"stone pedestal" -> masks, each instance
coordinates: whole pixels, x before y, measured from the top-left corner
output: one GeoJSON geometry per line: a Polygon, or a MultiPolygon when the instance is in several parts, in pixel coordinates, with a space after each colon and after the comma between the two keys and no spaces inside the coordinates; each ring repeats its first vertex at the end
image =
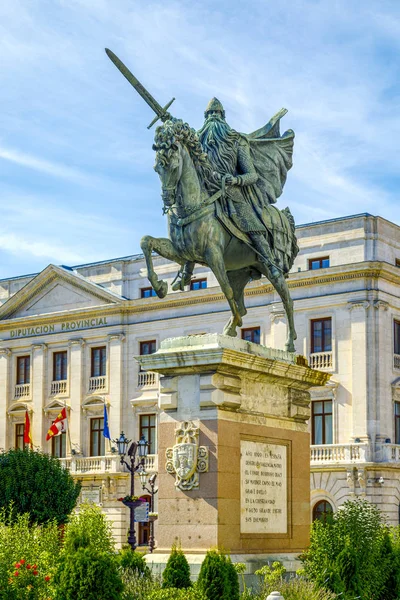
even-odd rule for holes
{"type": "Polygon", "coordinates": [[[195,563],[209,548],[218,546],[230,552],[233,559],[245,562],[270,555],[276,557],[284,555],[289,560],[308,546],[310,521],[310,438],[307,428],[309,416],[309,387],[324,385],[330,375],[309,369],[302,357],[216,334],[167,339],[155,354],[137,357],[142,367],[161,374],[159,402],[160,414],[159,433],[159,516],[156,535],[157,547],[151,561],[163,563],[174,541],[179,541],[185,553],[192,556],[195,563]],[[180,442],[196,442],[195,435],[184,438],[182,432],[189,427],[198,432],[198,445],[204,450],[194,452],[199,459],[193,487],[170,471],[176,470],[181,476],[187,474],[194,453],[190,445],[176,446],[180,442]],[[204,463],[208,449],[208,468],[204,463]]]}

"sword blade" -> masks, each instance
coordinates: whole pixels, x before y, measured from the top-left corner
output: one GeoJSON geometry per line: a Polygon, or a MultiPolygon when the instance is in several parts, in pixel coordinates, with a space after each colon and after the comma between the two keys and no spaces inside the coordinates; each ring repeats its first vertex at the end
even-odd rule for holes
{"type": "Polygon", "coordinates": [[[150,107],[155,113],[158,117],[162,117],[165,113],[165,110],[163,108],[144,87],[140,82],[130,71],[118,57],[110,50],[107,47],[105,50],[107,55],[113,63],[143,99],[150,107]]]}

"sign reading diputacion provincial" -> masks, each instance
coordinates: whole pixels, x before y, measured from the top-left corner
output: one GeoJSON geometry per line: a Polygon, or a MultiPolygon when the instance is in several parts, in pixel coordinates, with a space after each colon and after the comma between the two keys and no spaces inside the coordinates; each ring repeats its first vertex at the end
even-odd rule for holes
{"type": "Polygon", "coordinates": [[[286,534],[288,528],[287,505],[287,446],[282,444],[274,444],[241,440],[241,533],[248,534],[286,534]]]}

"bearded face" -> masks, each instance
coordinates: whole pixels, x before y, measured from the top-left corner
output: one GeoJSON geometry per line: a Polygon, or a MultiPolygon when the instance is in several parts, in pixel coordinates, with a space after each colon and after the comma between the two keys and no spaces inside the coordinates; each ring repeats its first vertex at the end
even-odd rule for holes
{"type": "Polygon", "coordinates": [[[204,151],[206,152],[215,170],[222,175],[229,174],[235,174],[237,160],[235,143],[239,135],[227,124],[220,111],[210,111],[206,116],[203,126],[198,133],[199,139],[204,151]]]}

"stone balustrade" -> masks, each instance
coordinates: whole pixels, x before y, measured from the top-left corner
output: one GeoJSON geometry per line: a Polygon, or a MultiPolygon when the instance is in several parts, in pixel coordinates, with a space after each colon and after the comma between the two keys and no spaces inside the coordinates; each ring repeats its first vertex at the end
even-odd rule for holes
{"type": "Polygon", "coordinates": [[[28,384],[18,384],[15,386],[14,397],[16,399],[24,398],[29,397],[31,392],[30,383],[26,383],[28,384]]]}
{"type": "Polygon", "coordinates": [[[107,380],[106,376],[98,376],[96,377],[90,377],[89,380],[89,393],[106,390],[107,386],[107,380]]]}
{"type": "Polygon", "coordinates": [[[376,456],[375,458],[376,462],[380,462],[399,463],[400,461],[400,444],[382,443],[384,444],[377,444],[376,449],[376,456]]]}
{"type": "Polygon", "coordinates": [[[58,381],[52,381],[51,384],[51,395],[55,395],[64,394],[67,392],[67,380],[62,380],[58,381]]]}
{"type": "MultiPolygon", "coordinates": [[[[74,456],[59,459],[62,465],[74,475],[77,474],[115,473],[126,471],[124,467],[120,462],[120,458],[117,454],[109,456],[86,457],[74,456]]],[[[144,468],[147,473],[158,472],[158,455],[148,455],[145,460],[144,468]]]]}
{"type": "Polygon", "coordinates": [[[331,351],[329,352],[322,352],[314,353],[310,354],[309,359],[309,364],[311,368],[318,370],[331,370],[333,367],[333,352],[331,351]]]}
{"type": "Polygon", "coordinates": [[[311,466],[326,464],[363,462],[369,462],[371,459],[370,447],[368,443],[352,443],[350,444],[337,444],[315,445],[311,445],[311,466]]]}
{"type": "Polygon", "coordinates": [[[158,387],[158,385],[159,377],[157,373],[146,371],[140,371],[138,375],[138,387],[158,387]]]}

